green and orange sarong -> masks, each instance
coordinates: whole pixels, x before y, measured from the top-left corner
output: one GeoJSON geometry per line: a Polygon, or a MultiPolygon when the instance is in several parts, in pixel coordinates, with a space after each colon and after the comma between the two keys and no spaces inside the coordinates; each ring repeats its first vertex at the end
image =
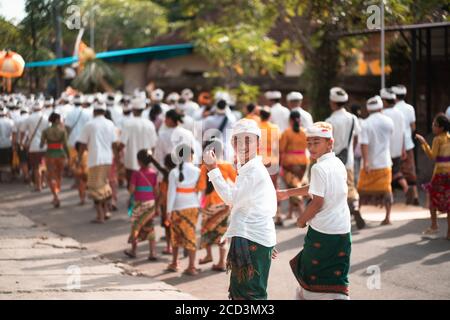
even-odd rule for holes
{"type": "Polygon", "coordinates": [[[268,277],[271,263],[273,247],[266,247],[257,243],[241,237],[232,237],[229,251],[227,259],[227,271],[231,271],[229,291],[229,298],[233,300],[267,300],[267,289],[268,277]]]}
{"type": "Polygon", "coordinates": [[[351,233],[334,235],[321,233],[310,227],[305,237],[303,250],[289,262],[295,276],[301,287],[308,291],[322,293],[336,293],[348,295],[348,274],[350,267],[351,239],[351,233]]]}
{"type": "Polygon", "coordinates": [[[218,205],[212,205],[207,208],[201,210],[202,214],[201,242],[200,247],[203,249],[209,245],[216,244],[220,244],[220,241],[227,229],[228,225],[228,219],[230,212],[230,207],[224,204],[218,205]]]}
{"type": "Polygon", "coordinates": [[[132,229],[129,237],[128,242],[129,243],[139,242],[148,240],[150,241],[155,240],[155,235],[153,219],[155,215],[155,201],[153,200],[144,202],[138,201],[134,202],[131,219],[132,225],[132,229]]]}

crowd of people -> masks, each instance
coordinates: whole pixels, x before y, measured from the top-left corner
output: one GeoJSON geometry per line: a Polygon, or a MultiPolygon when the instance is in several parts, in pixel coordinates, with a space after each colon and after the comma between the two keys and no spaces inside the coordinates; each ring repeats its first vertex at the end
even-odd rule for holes
{"type": "Polygon", "coordinates": [[[398,85],[391,88],[383,88],[378,95],[368,99],[365,108],[349,105],[349,96],[343,88],[331,87],[329,97],[331,114],[324,122],[314,122],[311,114],[302,107],[303,95],[299,92],[291,92],[286,96],[287,106],[283,106],[281,91],[269,91],[264,94],[266,105],[249,104],[241,111],[235,110],[233,99],[227,92],[201,93],[195,103],[193,90],[187,89],[165,95],[161,88],[148,92],[136,90],[132,95],[113,93],[101,94],[64,93],[56,100],[40,95],[8,94],[0,97],[0,181],[20,177],[38,193],[47,185],[52,194],[52,205],[57,208],[61,206],[60,194],[63,177],[72,177],[82,205],[90,198],[95,203],[96,215],[92,223],[104,224],[118,207],[118,189],[125,186],[130,194],[127,205],[131,226],[128,242],[131,248],[123,252],[127,257],[136,258],[138,242],[149,242],[149,261],[157,261],[155,222],[158,218],[164,231],[165,247],[162,253],[172,255],[172,262],[166,267],[168,272],[179,272],[179,248],[183,249],[189,263],[183,274],[195,276],[200,271],[196,266],[213,262],[212,247],[218,246],[219,260],[211,268],[219,272],[231,270],[229,295],[233,299],[267,299],[267,282],[271,261],[277,255],[275,226],[283,226],[286,220],[295,218],[299,227],[309,226],[303,250],[290,263],[300,287],[297,297],[307,299],[348,299],[348,276],[351,247],[351,215],[360,230],[366,226],[360,206],[370,204],[384,207],[386,213],[382,225],[391,224],[391,209],[393,202],[393,186],[402,189],[407,204],[420,205],[414,156],[415,140],[419,142],[427,156],[436,162],[432,179],[425,187],[429,196],[431,226],[423,232],[429,236],[438,232],[437,211],[450,214],[450,150],[449,117],[438,113],[433,122],[434,139],[431,148],[421,135],[415,133],[415,109],[405,102],[406,86],[398,85]],[[287,214],[280,209],[283,200],[289,201],[287,214]],[[197,249],[205,249],[205,255],[196,261],[197,249]],[[196,225],[201,224],[199,240],[196,225]]]}

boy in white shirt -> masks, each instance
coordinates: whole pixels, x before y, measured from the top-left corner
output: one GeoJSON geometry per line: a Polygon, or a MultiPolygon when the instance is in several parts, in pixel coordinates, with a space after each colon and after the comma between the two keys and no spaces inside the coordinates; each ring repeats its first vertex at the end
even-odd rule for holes
{"type": "Polygon", "coordinates": [[[311,168],[310,186],[278,191],[278,200],[284,200],[291,196],[305,196],[309,194],[312,198],[306,209],[297,220],[297,224],[301,229],[309,225],[303,249],[290,263],[293,272],[300,285],[298,292],[298,299],[348,299],[348,275],[350,264],[351,242],[351,227],[350,212],[347,201],[347,172],[345,166],[340,159],[335,156],[333,149],[333,136],[331,124],[324,122],[317,122],[311,127],[307,129],[308,148],[312,159],[318,160],[311,168]]]}
{"type": "Polygon", "coordinates": [[[232,206],[230,217],[230,224],[224,237],[232,238],[227,260],[227,269],[231,271],[229,294],[230,299],[244,299],[248,300],[267,299],[267,282],[272,258],[276,255],[274,248],[276,241],[275,225],[273,219],[276,215],[277,207],[276,193],[269,174],[261,159],[257,154],[261,132],[256,122],[250,119],[241,119],[234,125],[232,133],[232,142],[235,153],[238,170],[238,176],[234,186],[230,186],[224,179],[217,165],[217,161],[213,151],[206,152],[204,160],[208,171],[209,179],[225,204],[232,206]]]}

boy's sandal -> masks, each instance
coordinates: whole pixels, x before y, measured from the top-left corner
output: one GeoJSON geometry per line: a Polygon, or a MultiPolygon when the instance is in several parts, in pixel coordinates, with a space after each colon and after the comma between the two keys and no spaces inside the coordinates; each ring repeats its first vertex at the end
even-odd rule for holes
{"type": "Polygon", "coordinates": [[[211,262],[214,260],[211,258],[202,258],[204,259],[200,259],[199,262],[200,265],[206,264],[211,262]]]}
{"type": "Polygon", "coordinates": [[[201,269],[195,268],[186,268],[188,269],[184,270],[183,274],[191,276],[195,276],[199,274],[197,273],[202,270],[201,269]]]}
{"type": "Polygon", "coordinates": [[[222,272],[226,272],[226,267],[220,266],[215,264],[212,266],[212,270],[215,271],[222,272]]]}
{"type": "Polygon", "coordinates": [[[136,253],[133,252],[129,250],[124,250],[124,254],[130,258],[134,258],[132,259],[136,258],[136,253]]]}
{"type": "Polygon", "coordinates": [[[112,216],[110,212],[107,212],[105,215],[105,220],[109,220],[111,217],[112,216]]]}
{"type": "Polygon", "coordinates": [[[169,264],[165,270],[165,271],[170,272],[178,272],[179,270],[178,266],[172,265],[174,264],[169,264]]]}
{"type": "Polygon", "coordinates": [[[158,258],[155,256],[150,256],[149,255],[148,260],[153,262],[158,261],[158,258]]]}
{"type": "Polygon", "coordinates": [[[428,228],[422,232],[422,235],[434,235],[438,233],[439,233],[439,229],[434,229],[430,227],[428,228]]]}

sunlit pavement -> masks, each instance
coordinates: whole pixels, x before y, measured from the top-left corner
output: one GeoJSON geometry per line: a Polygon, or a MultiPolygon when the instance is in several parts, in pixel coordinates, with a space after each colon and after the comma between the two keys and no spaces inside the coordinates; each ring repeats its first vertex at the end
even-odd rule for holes
{"type": "MultiPolygon", "coordinates": [[[[379,226],[384,217],[384,211],[374,207],[362,207],[362,213],[367,222],[367,228],[358,231],[354,226],[350,281],[350,294],[352,299],[450,299],[450,242],[444,238],[447,224],[445,215],[439,215],[440,233],[432,239],[422,238],[421,233],[429,224],[429,210],[419,207],[407,206],[401,203],[394,205],[392,216],[393,225],[379,226]]],[[[45,228],[57,234],[75,239],[90,251],[98,253],[113,263],[124,263],[130,266],[141,283],[160,280],[200,299],[227,299],[228,274],[211,271],[211,263],[201,266],[202,270],[198,277],[187,276],[180,273],[165,273],[164,270],[170,260],[170,256],[161,255],[164,244],[161,240],[158,244],[159,262],[151,262],[147,261],[148,251],[147,243],[140,244],[138,258],[132,261],[124,256],[123,250],[127,248],[127,239],[130,226],[125,206],[127,195],[126,190],[120,189],[119,211],[114,213],[112,219],[103,225],[98,225],[89,223],[95,214],[92,204],[78,205],[79,201],[75,190],[69,190],[69,180],[66,180],[61,197],[62,204],[59,209],[52,208],[49,190],[39,193],[32,193],[28,187],[18,183],[0,185],[0,197],[2,211],[14,210],[28,217],[40,228],[45,228]]],[[[306,230],[295,227],[295,220],[289,220],[277,232],[279,256],[273,262],[269,279],[269,299],[290,299],[294,297],[297,284],[288,263],[301,249],[306,230]]],[[[181,259],[181,271],[187,266],[187,259],[181,259]]],[[[158,239],[163,235],[162,230],[158,225],[156,229],[158,239]]],[[[134,298],[127,291],[123,291],[123,298],[134,298]]],[[[201,250],[197,255],[197,260],[205,254],[201,250]]],[[[217,260],[218,252],[215,247],[214,254],[217,260]]],[[[81,277],[81,287],[83,287],[83,277],[81,277]]]]}

